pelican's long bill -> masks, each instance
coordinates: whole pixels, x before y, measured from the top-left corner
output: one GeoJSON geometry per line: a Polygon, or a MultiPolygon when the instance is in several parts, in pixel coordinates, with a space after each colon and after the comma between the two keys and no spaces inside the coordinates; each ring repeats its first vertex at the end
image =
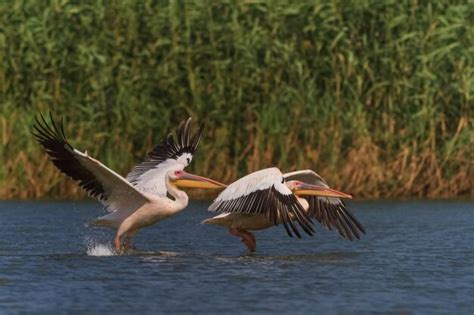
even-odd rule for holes
{"type": "Polygon", "coordinates": [[[298,185],[294,191],[295,195],[302,196],[306,195],[319,196],[330,197],[343,198],[352,199],[352,196],[348,194],[335,190],[330,188],[317,185],[308,184],[303,182],[301,182],[299,186],[298,185]]]}
{"type": "Polygon", "coordinates": [[[182,171],[181,175],[175,180],[173,182],[176,186],[186,188],[191,188],[212,189],[216,189],[223,188],[227,187],[227,185],[208,178],[188,173],[182,171]]]}

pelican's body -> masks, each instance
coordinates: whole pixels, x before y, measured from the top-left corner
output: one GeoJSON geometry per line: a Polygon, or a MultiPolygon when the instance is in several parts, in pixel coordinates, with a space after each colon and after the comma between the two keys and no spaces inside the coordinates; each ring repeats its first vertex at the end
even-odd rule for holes
{"type": "Polygon", "coordinates": [[[265,216],[261,214],[234,213],[223,213],[214,217],[204,220],[202,223],[222,226],[230,229],[245,230],[250,231],[261,230],[269,228],[276,225],[265,216]]]}
{"type": "MultiPolygon", "coordinates": [[[[227,189],[223,191],[210,207],[210,211],[222,211],[223,213],[203,221],[203,223],[227,227],[232,235],[239,236],[251,252],[256,251],[256,241],[254,235],[248,231],[262,230],[283,223],[289,235],[293,236],[287,226],[288,224],[299,238],[299,234],[291,223],[296,221],[301,224],[305,220],[295,211],[287,213],[284,207],[276,202],[276,213],[271,214],[271,209],[263,210],[267,208],[275,208],[272,195],[264,191],[278,192],[285,196],[303,212],[306,218],[315,218],[328,229],[336,228],[342,236],[348,239],[359,238],[359,232],[366,233],[362,226],[348,210],[339,198],[351,198],[351,196],[335,190],[331,189],[321,177],[313,171],[309,170],[299,171],[283,174],[276,168],[268,168],[248,175],[229,185],[227,189]]],[[[304,229],[309,235],[313,235],[314,230],[304,229]]]]}
{"type": "Polygon", "coordinates": [[[149,193],[143,193],[143,196],[149,200],[140,207],[130,213],[114,211],[91,222],[93,225],[104,226],[116,229],[120,229],[128,231],[131,233],[140,229],[154,224],[162,220],[170,217],[185,209],[188,204],[188,196],[184,192],[182,197],[177,197],[174,193],[169,192],[170,195],[177,198],[173,200],[167,197],[163,198],[149,193]]]}
{"type": "MultiPolygon", "coordinates": [[[[232,213],[223,213],[211,218],[204,220],[203,223],[208,224],[218,225],[226,227],[230,229],[249,230],[255,231],[256,230],[263,230],[275,226],[275,223],[271,221],[268,217],[262,214],[257,213],[253,214],[238,212],[234,212],[232,213]]],[[[302,207],[308,213],[309,204],[304,198],[296,197],[297,201],[302,207]]],[[[277,224],[283,224],[281,218],[277,218],[277,224]]]]}
{"type": "Polygon", "coordinates": [[[71,146],[64,134],[62,123],[58,127],[51,117],[51,126],[43,117],[41,121],[37,119],[34,133],[39,143],[43,146],[57,168],[62,172],[73,179],[86,191],[105,205],[109,213],[93,221],[93,225],[109,227],[118,231],[113,242],[118,252],[122,247],[122,238],[125,237],[123,245],[126,250],[129,246],[131,239],[140,229],[154,224],[159,221],[172,216],[187,207],[189,199],[186,193],[177,187],[214,188],[226,187],[224,185],[203,177],[187,173],[183,170],[190,162],[201,137],[202,127],[192,136],[190,129],[190,119],[178,127],[178,141],[175,141],[171,134],[151,151],[145,161],[135,167],[129,175],[125,178],[116,173],[97,160],[71,146]]]}

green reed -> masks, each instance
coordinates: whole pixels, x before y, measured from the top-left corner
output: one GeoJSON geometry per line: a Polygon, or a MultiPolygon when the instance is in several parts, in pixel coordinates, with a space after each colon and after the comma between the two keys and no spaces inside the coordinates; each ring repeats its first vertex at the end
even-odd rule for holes
{"type": "Polygon", "coordinates": [[[58,174],[30,135],[34,115],[50,111],[65,118],[67,132],[73,144],[125,175],[167,131],[189,116],[206,123],[205,135],[192,165],[194,171],[226,182],[258,169],[277,165],[287,171],[302,168],[314,168],[333,185],[361,197],[429,196],[434,197],[474,196],[473,148],[473,29],[470,25],[474,9],[467,1],[441,1],[430,3],[415,1],[208,1],[89,1],[78,4],[63,0],[0,3],[0,131],[1,139],[0,197],[7,198],[57,197],[77,197],[78,189],[58,174]]]}

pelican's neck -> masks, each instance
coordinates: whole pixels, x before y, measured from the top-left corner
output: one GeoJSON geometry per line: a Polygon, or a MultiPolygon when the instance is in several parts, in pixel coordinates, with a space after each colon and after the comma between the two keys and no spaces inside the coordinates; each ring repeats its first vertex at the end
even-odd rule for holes
{"type": "Polygon", "coordinates": [[[178,189],[176,185],[173,184],[170,180],[168,176],[166,178],[166,186],[168,194],[172,196],[175,199],[171,202],[175,204],[175,211],[178,212],[184,209],[188,205],[189,199],[188,195],[183,191],[178,189]]]}

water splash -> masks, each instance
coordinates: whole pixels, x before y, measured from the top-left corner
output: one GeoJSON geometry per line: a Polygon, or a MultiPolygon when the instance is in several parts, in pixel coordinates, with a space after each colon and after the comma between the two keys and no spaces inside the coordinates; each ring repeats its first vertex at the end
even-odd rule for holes
{"type": "Polygon", "coordinates": [[[96,243],[98,244],[89,244],[87,250],[87,255],[90,256],[115,256],[117,255],[115,251],[111,245],[109,244],[100,244],[96,243]]]}
{"type": "Polygon", "coordinates": [[[110,242],[105,235],[96,235],[92,236],[86,236],[84,241],[87,247],[87,251],[86,252],[88,256],[116,256],[117,254],[114,248],[110,242]]]}

